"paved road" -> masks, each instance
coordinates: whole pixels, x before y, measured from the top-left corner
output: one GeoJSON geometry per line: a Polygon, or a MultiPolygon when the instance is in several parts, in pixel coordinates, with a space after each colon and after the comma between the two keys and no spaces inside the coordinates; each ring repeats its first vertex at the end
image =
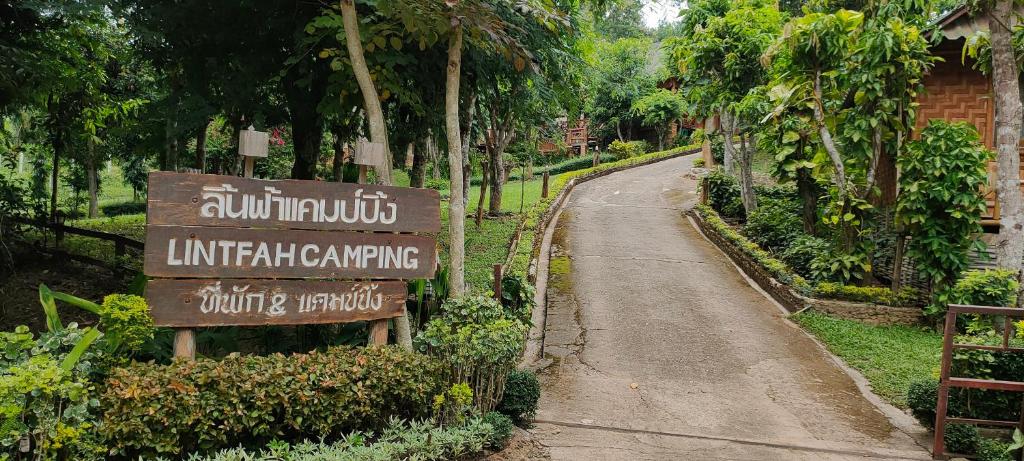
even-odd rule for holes
{"type": "Polygon", "coordinates": [[[618,173],[582,184],[573,193],[556,227],[549,282],[549,308],[545,336],[545,354],[555,362],[541,373],[543,394],[533,433],[556,460],[653,459],[704,460],[807,460],[930,459],[905,415],[891,419],[865,398],[853,380],[811,339],[785,318],[781,310],[750,286],[729,261],[691,226],[679,210],[695,201],[695,183],[683,177],[693,157],[685,157],[618,173]]]}

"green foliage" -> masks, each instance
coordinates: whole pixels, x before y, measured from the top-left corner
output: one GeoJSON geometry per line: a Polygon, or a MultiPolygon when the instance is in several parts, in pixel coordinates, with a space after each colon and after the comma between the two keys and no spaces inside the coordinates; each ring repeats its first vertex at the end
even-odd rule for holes
{"type": "Polygon", "coordinates": [[[934,423],[936,415],[938,388],[940,383],[934,378],[928,378],[920,378],[910,382],[906,392],[906,402],[914,417],[923,424],[929,427],[934,427],[934,423]]]}
{"type": "Polygon", "coordinates": [[[92,393],[92,386],[88,379],[95,356],[88,351],[88,346],[100,335],[96,329],[79,329],[74,323],[64,328],[43,334],[36,340],[25,326],[18,326],[14,332],[0,332],[0,429],[0,459],[18,459],[22,438],[30,441],[30,452],[38,459],[101,459],[103,452],[95,433],[97,423],[93,411],[99,405],[92,393]]]}
{"type": "Polygon", "coordinates": [[[615,159],[620,160],[643,155],[647,150],[647,146],[645,141],[633,141],[623,142],[615,139],[608,147],[608,152],[613,155],[615,159]]]}
{"type": "Polygon", "coordinates": [[[494,443],[501,435],[493,424],[495,420],[488,421],[484,418],[471,418],[461,425],[439,426],[423,421],[406,422],[398,419],[391,419],[383,430],[378,433],[359,431],[348,433],[336,442],[312,442],[290,443],[279,441],[270,442],[264,449],[255,451],[242,448],[225,449],[210,455],[192,454],[183,459],[190,461],[368,461],[419,460],[439,461],[470,458],[494,443]]]}
{"type": "Polygon", "coordinates": [[[980,436],[976,427],[971,425],[963,424],[948,424],[945,429],[944,439],[947,452],[970,454],[976,453],[980,440],[980,436]]]}
{"type": "Polygon", "coordinates": [[[1014,271],[1005,269],[985,269],[966,271],[953,287],[948,296],[949,303],[988,306],[1015,306],[1019,284],[1014,271]]]}
{"type": "Polygon", "coordinates": [[[592,98],[587,109],[593,127],[606,127],[599,134],[606,138],[628,130],[634,119],[631,108],[636,101],[655,87],[654,79],[647,69],[647,57],[652,44],[649,38],[624,38],[613,41],[598,41],[595,48],[594,69],[587,92],[592,98]]]}
{"type": "Polygon", "coordinates": [[[900,307],[916,306],[919,302],[920,293],[912,287],[905,287],[899,293],[894,293],[890,288],[882,287],[866,287],[838,284],[840,283],[822,282],[815,286],[814,297],[829,299],[835,299],[900,307]]]}
{"type": "Polygon", "coordinates": [[[424,180],[424,187],[430,189],[441,191],[443,190],[445,191],[449,189],[450,185],[450,180],[443,178],[435,178],[431,177],[424,180]]]}
{"type": "Polygon", "coordinates": [[[535,305],[535,296],[536,292],[535,288],[524,275],[516,274],[506,274],[502,280],[502,284],[501,303],[507,313],[512,317],[526,324],[530,324],[532,310],[535,305]]]}
{"type": "Polygon", "coordinates": [[[698,168],[703,168],[705,165],[705,160],[702,158],[695,158],[692,163],[693,167],[698,168]]]}
{"type": "Polygon", "coordinates": [[[808,235],[804,234],[797,237],[791,242],[786,250],[782,252],[779,256],[794,272],[808,279],[812,278],[813,274],[811,267],[813,261],[818,255],[828,251],[831,247],[831,243],[823,238],[808,235]]]}
{"type": "Polygon", "coordinates": [[[976,454],[977,461],[1013,461],[1016,459],[1013,454],[1010,444],[999,440],[983,437],[979,440],[976,454]]]}
{"type": "Polygon", "coordinates": [[[102,303],[99,307],[100,325],[105,332],[105,340],[108,346],[108,352],[115,353],[122,351],[137,351],[143,343],[153,337],[154,322],[149,313],[149,308],[144,298],[134,295],[112,294],[105,297],[102,303]]]}
{"type": "Polygon", "coordinates": [[[202,452],[249,443],[262,444],[274,439],[292,440],[334,438],[351,431],[384,427],[392,417],[415,418],[425,417],[430,409],[430,398],[441,390],[441,364],[434,359],[392,347],[353,348],[335,347],[326,351],[292,355],[244,356],[233,354],[221,360],[177,361],[167,367],[140,362],[112,372],[102,396],[103,422],[99,431],[109,441],[111,452],[129,456],[202,452]]]}
{"type": "Polygon", "coordinates": [[[640,117],[644,126],[653,127],[658,135],[658,144],[660,150],[664,147],[665,134],[669,128],[669,124],[682,117],[685,109],[683,99],[677,92],[666,89],[659,88],[633,102],[632,109],[633,113],[640,117]]]}
{"type": "Polygon", "coordinates": [[[508,373],[504,395],[496,410],[510,417],[515,424],[522,426],[529,424],[536,413],[540,396],[540,385],[535,373],[528,370],[513,370],[508,373]]]}
{"type": "Polygon", "coordinates": [[[416,338],[417,349],[443,361],[448,366],[448,383],[468,383],[473,393],[475,407],[483,413],[490,411],[499,403],[507,372],[513,368],[521,353],[525,336],[528,330],[528,324],[519,319],[524,316],[523,311],[510,311],[490,296],[475,295],[447,300],[442,307],[440,317],[432,319],[416,338]]]}
{"type": "Polygon", "coordinates": [[[951,285],[968,266],[969,252],[973,249],[980,250],[983,244],[975,237],[982,232],[980,220],[987,207],[980,190],[987,182],[987,164],[993,155],[980,144],[978,133],[971,124],[963,122],[952,123],[934,120],[922,131],[920,140],[912,142],[906,154],[899,157],[901,191],[897,207],[897,218],[913,237],[907,247],[907,255],[916,261],[918,270],[927,275],[934,285],[940,289],[951,285]]]}
{"type": "Polygon", "coordinates": [[[720,168],[716,168],[703,178],[708,183],[709,206],[723,216],[729,218],[743,218],[745,215],[740,196],[740,186],[735,178],[725,172],[720,168]]]}
{"type": "Polygon", "coordinates": [[[100,209],[104,215],[109,217],[145,213],[147,209],[147,202],[128,201],[130,202],[124,202],[101,205],[100,209]]]}
{"type": "Polygon", "coordinates": [[[757,208],[748,216],[742,232],[751,240],[765,249],[777,254],[784,252],[794,240],[803,234],[803,226],[800,216],[800,204],[794,200],[786,198],[780,199],[762,197],[757,208]]]}
{"type": "Polygon", "coordinates": [[[706,225],[733,244],[759,264],[778,281],[789,285],[798,291],[807,294],[811,288],[808,282],[802,277],[796,274],[783,262],[777,259],[754,243],[749,240],[726,223],[709,207],[699,204],[695,209],[704,220],[706,225]]]}
{"type": "Polygon", "coordinates": [[[832,244],[826,251],[816,254],[810,265],[812,279],[823,281],[834,281],[845,284],[853,280],[863,278],[864,274],[870,271],[870,260],[867,253],[863,251],[855,251],[849,252],[843,250],[832,244]]]}
{"type": "Polygon", "coordinates": [[[491,435],[488,441],[488,446],[496,450],[504,449],[507,445],[513,434],[514,425],[511,419],[506,415],[496,411],[492,411],[485,414],[483,418],[483,422],[490,425],[492,429],[491,435]]]}
{"type": "Polygon", "coordinates": [[[435,395],[432,403],[433,417],[435,422],[441,425],[458,424],[462,424],[466,419],[473,409],[473,393],[468,384],[463,382],[454,384],[447,390],[443,393],[435,395]]]}

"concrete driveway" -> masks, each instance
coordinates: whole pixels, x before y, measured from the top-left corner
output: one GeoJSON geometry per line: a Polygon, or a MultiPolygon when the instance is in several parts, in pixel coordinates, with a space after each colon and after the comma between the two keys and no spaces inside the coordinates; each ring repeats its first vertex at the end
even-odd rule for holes
{"type": "Polygon", "coordinates": [[[550,270],[544,354],[555,362],[541,372],[543,391],[536,425],[531,431],[556,460],[798,460],[931,459],[921,443],[922,429],[890,406],[885,414],[863,394],[858,386],[819,345],[786,319],[782,310],[749,285],[727,258],[697,232],[679,211],[695,202],[695,182],[684,178],[693,155],[621,172],[582,184],[574,190],[556,228],[550,270]]]}

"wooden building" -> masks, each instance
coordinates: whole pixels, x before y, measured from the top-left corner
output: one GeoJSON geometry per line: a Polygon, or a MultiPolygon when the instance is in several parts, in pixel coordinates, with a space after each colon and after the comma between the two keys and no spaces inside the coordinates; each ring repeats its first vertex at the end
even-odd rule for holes
{"type": "MultiPolygon", "coordinates": [[[[942,119],[952,121],[966,121],[972,123],[977,129],[985,146],[994,150],[995,130],[991,79],[973,67],[974,63],[969,58],[963,59],[963,50],[966,40],[976,32],[989,29],[987,18],[981,15],[972,17],[966,7],[962,6],[941,17],[937,24],[941,39],[932,49],[932,53],[942,58],[924,78],[925,90],[919,98],[920,106],[917,116],[916,132],[922,130],[930,119],[942,119]]],[[[989,163],[989,184],[985,191],[988,210],[982,221],[988,227],[996,227],[999,217],[999,205],[995,190],[997,175],[995,161],[989,163]]]]}

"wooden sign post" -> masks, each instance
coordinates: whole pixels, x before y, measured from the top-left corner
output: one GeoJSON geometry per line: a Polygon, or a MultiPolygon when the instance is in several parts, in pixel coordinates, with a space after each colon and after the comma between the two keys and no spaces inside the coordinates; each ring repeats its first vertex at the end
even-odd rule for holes
{"type": "Polygon", "coordinates": [[[440,232],[440,197],[436,190],[297,180],[268,181],[228,176],[154,172],[150,174],[144,273],[157,279],[150,282],[146,294],[156,325],[179,328],[175,341],[175,356],[195,357],[194,327],[230,325],[284,325],[375,321],[371,328],[375,344],[387,341],[387,320],[404,314],[406,293],[405,279],[432,277],[436,269],[437,247],[432,238],[413,234],[440,232]]]}

